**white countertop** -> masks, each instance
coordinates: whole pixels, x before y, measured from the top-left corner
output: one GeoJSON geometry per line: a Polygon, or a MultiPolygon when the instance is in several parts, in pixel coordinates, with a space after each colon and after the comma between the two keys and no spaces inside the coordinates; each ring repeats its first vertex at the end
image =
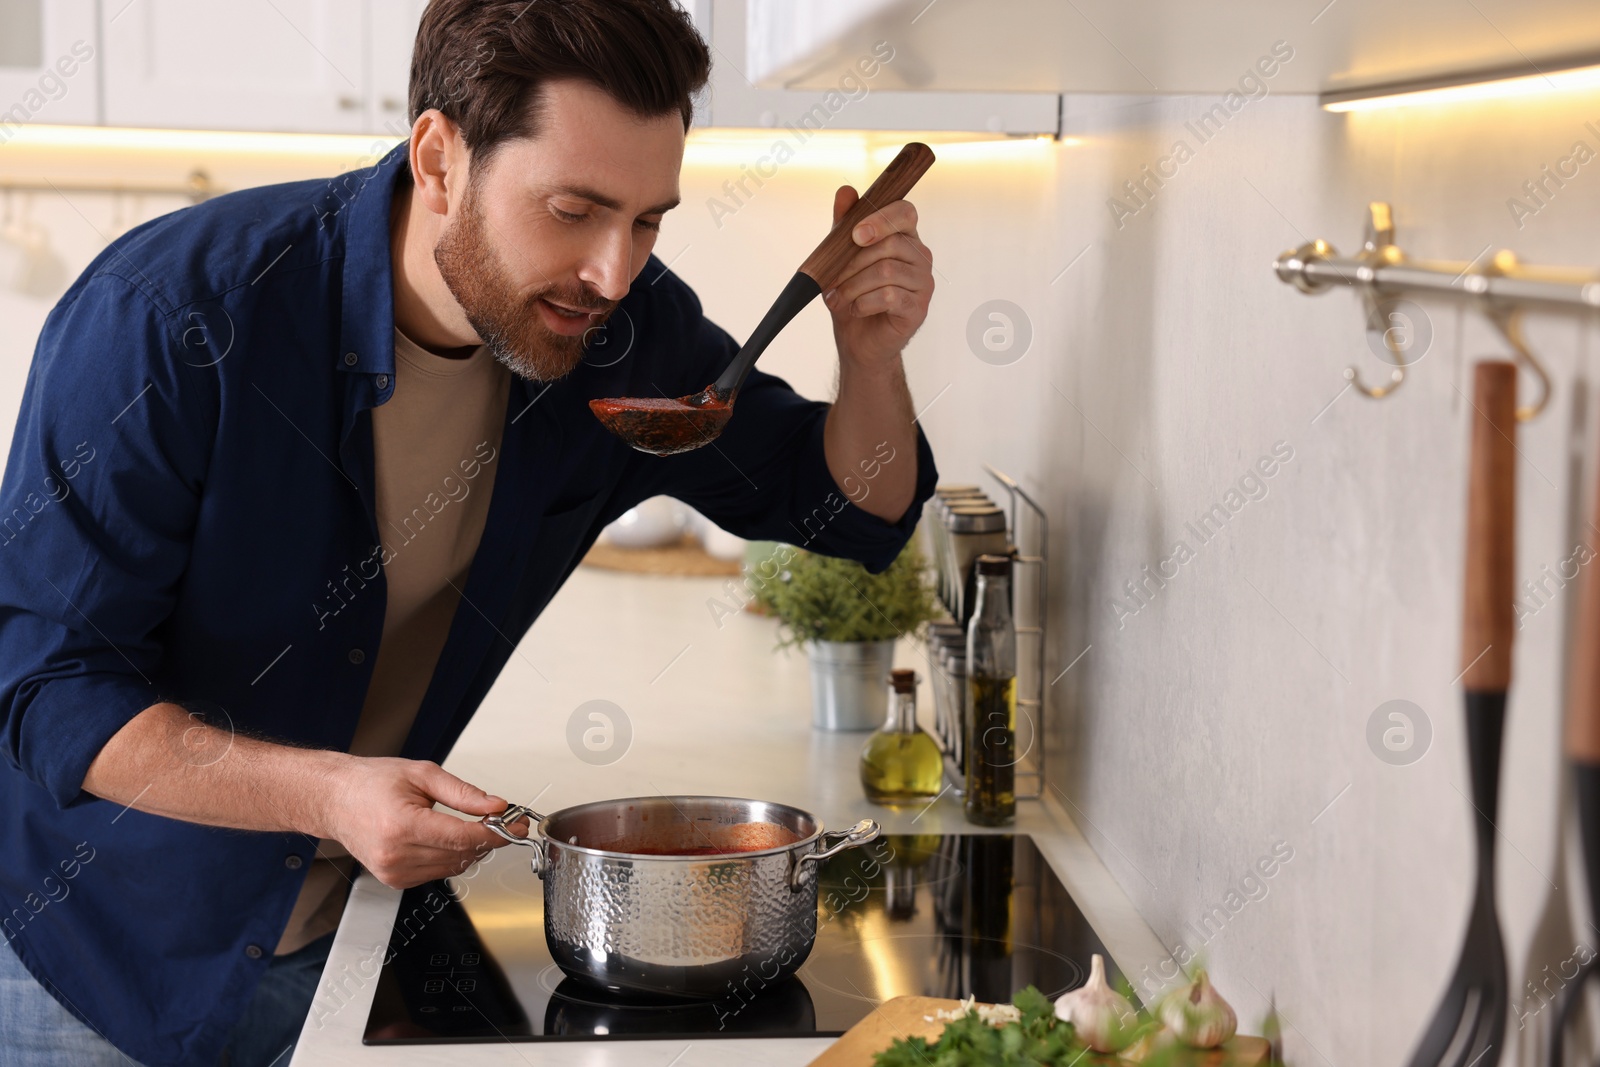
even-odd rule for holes
{"type": "MultiPolygon", "coordinates": [[[[579,568],[524,641],[448,761],[446,768],[481,787],[546,811],[594,799],[655,793],[708,793],[769,799],[798,805],[838,828],[870,814],[887,832],[950,833],[978,832],[963,820],[959,802],[948,795],[924,811],[889,811],[864,802],[857,777],[857,759],[865,734],[827,734],[810,729],[809,684],[804,654],[773,652],[776,635],[773,621],[715,610],[714,601],[736,607],[722,579],[639,577],[579,568]],[[605,767],[584,763],[567,746],[567,720],[580,703],[605,699],[624,709],[634,733],[625,755],[605,767]]],[[[367,1047],[360,1043],[401,894],[363,874],[354,888],[291,1067],[331,1067],[352,1062],[394,1065],[658,1065],[662,1066],[805,1065],[832,1042],[827,1038],[551,1042],[367,1047]]],[[[1020,802],[1015,831],[1030,834],[1126,975],[1135,975],[1165,958],[1160,943],[1063,809],[1051,800],[1020,802]]],[[[902,641],[901,662],[926,674],[914,646],[902,641]]]]}

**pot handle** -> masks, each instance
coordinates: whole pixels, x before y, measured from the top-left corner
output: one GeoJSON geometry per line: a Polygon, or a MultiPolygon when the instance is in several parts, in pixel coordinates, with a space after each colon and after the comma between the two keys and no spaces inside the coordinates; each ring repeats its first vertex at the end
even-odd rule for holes
{"type": "Polygon", "coordinates": [[[482,824],[509,843],[529,848],[533,851],[530,861],[532,872],[541,878],[548,866],[548,860],[537,831],[538,826],[547,817],[526,806],[510,803],[503,813],[482,817],[482,824]],[[529,834],[525,837],[512,833],[508,826],[526,818],[530,821],[529,834]]]}
{"type": "Polygon", "coordinates": [[[801,873],[806,863],[819,863],[843,851],[861,846],[874,840],[879,836],[881,828],[875,820],[863,819],[845,831],[824,831],[820,836],[825,847],[821,850],[800,856],[790,872],[789,887],[793,890],[798,890],[801,873]]]}

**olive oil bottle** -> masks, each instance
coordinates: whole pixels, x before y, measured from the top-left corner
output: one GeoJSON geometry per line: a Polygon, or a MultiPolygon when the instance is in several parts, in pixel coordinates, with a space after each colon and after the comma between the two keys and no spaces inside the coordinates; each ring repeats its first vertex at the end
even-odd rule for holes
{"type": "Polygon", "coordinates": [[[967,722],[965,815],[969,822],[985,826],[998,826],[1012,822],[1015,815],[1016,713],[1016,637],[1010,597],[1011,558],[987,554],[978,556],[976,604],[968,629],[967,654],[967,722]]]}
{"type": "Polygon", "coordinates": [[[912,670],[899,669],[891,672],[889,708],[886,722],[867,741],[860,756],[860,776],[867,800],[892,807],[928,803],[941,793],[943,776],[942,754],[935,740],[916,723],[916,675],[912,670]]]}

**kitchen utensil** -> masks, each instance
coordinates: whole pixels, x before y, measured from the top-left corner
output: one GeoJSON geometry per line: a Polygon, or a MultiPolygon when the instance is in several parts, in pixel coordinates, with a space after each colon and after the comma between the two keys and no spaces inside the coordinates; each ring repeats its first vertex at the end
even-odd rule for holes
{"type": "Polygon", "coordinates": [[[810,1063],[809,1067],[872,1067],[876,1053],[888,1048],[895,1040],[920,1036],[932,1043],[944,1029],[945,1022],[937,1019],[936,1012],[944,1010],[957,1010],[961,1004],[959,1000],[921,996],[898,996],[884,1002],[848,1031],[810,1063]]]}
{"type": "Polygon", "coordinates": [[[743,982],[774,983],[797,970],[809,955],[817,931],[818,867],[826,858],[876,839],[878,823],[865,819],[844,831],[827,831],[818,819],[801,809],[768,802],[709,796],[653,796],[594,802],[543,815],[516,804],[482,822],[501,837],[532,852],[531,867],[543,882],[546,942],[556,963],[568,975],[611,990],[710,998],[734,994],[743,982]],[[522,838],[510,827],[530,819],[529,835],[522,838]],[[709,848],[730,848],[725,854],[686,854],[709,848]]]}
{"type": "MultiPolygon", "coordinates": [[[[810,1063],[809,1067],[871,1067],[876,1054],[886,1049],[896,1040],[920,1036],[932,1043],[944,1029],[946,1022],[936,1016],[939,1011],[961,1010],[962,1001],[922,996],[898,996],[878,1005],[873,1012],[849,1030],[810,1063]]],[[[1261,1037],[1235,1036],[1218,1049],[1195,1052],[1181,1061],[1184,1067],[1263,1067],[1267,1062],[1268,1042],[1261,1037]]],[[[1139,1061],[1125,1056],[1087,1056],[1084,1064],[1131,1064],[1139,1061]]]]}
{"type": "Polygon", "coordinates": [[[836,285],[856,249],[851,231],[873,213],[904,197],[934,161],[933,151],[925,144],[908,143],[802,264],[724,372],[702,392],[679,397],[627,397],[590,400],[590,408],[607,428],[639,450],[659,455],[668,455],[698,448],[719,436],[731,417],[735,399],[756,360],[784,326],[815,297],[836,285]]]}
{"type": "Polygon", "coordinates": [[[1501,1060],[1509,992],[1505,951],[1495,908],[1494,861],[1501,737],[1510,678],[1515,595],[1514,580],[1516,365],[1505,361],[1482,361],[1475,366],[1466,547],[1465,600],[1461,650],[1475,834],[1477,877],[1471,916],[1454,975],[1433,1018],[1409,1062],[1410,1067],[1492,1067],[1501,1060]]]}
{"type": "MultiPolygon", "coordinates": [[[[1600,655],[1595,654],[1600,641],[1600,579],[1592,565],[1578,579],[1578,600],[1574,632],[1571,638],[1564,749],[1572,769],[1589,901],[1589,922],[1600,923],[1600,655]]],[[[1571,1016],[1581,1012],[1587,980],[1596,973],[1600,958],[1592,957],[1567,984],[1551,1035],[1548,1062],[1552,1067],[1565,1067],[1564,1051],[1566,1026],[1571,1016]]],[[[1600,529],[1600,487],[1596,488],[1589,531],[1600,529]]]]}
{"type": "MultiPolygon", "coordinates": [[[[521,848],[510,848],[446,882],[430,882],[401,892],[387,950],[365,975],[379,992],[360,1013],[367,1037],[391,1046],[428,1044],[439,1063],[454,1062],[442,1045],[511,1040],[530,1062],[547,1062],[538,1046],[585,1037],[612,1043],[549,1056],[607,1059],[618,1035],[670,1037],[681,1033],[698,1048],[729,1034],[756,1031],[773,1041],[743,1059],[731,1052],[738,1063],[794,1057],[793,1039],[810,1039],[810,1056],[829,1045],[817,1036],[841,1034],[895,996],[907,993],[944,997],[1006,998],[1029,983],[1053,995],[1083,981],[1086,960],[1107,948],[1053,867],[1027,834],[947,835],[929,831],[930,818],[911,825],[919,833],[889,834],[820,865],[816,943],[798,975],[763,986],[757,975],[741,976],[739,998],[700,999],[616,992],[562,974],[542,933],[542,886],[528,875],[521,848]],[[472,982],[490,964],[513,976],[526,1024],[507,1026],[503,1015],[477,1011],[472,982]],[[441,899],[458,897],[475,934],[458,944],[417,934],[419,927],[436,930],[441,899]],[[552,1026],[552,1008],[580,1001],[613,1017],[590,1017],[605,1030],[578,1031],[582,1020],[568,1012],[563,1029],[552,1026]],[[1001,980],[992,993],[982,979],[991,973],[1001,980]],[[803,985],[807,994],[790,999],[794,985],[803,985]]],[[[844,796],[854,781],[837,764],[811,783],[817,795],[844,796]]],[[[660,1062],[684,1047],[681,1039],[660,1062]]]]}

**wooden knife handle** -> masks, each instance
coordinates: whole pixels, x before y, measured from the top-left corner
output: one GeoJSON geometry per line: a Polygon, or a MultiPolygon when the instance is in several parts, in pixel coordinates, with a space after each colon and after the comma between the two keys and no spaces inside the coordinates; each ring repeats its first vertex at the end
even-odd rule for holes
{"type": "Polygon", "coordinates": [[[1570,667],[1564,749],[1569,760],[1600,766],[1600,574],[1593,555],[1600,546],[1600,535],[1594,532],[1600,528],[1600,487],[1597,487],[1591,522],[1583,534],[1583,540],[1590,554],[1577,579],[1578,602],[1575,628],[1568,652],[1570,667]]]}
{"type": "Polygon", "coordinates": [[[1461,650],[1464,686],[1467,691],[1505,692],[1510,686],[1514,608],[1516,365],[1506,361],[1482,361],[1475,366],[1467,523],[1464,619],[1461,650]]]}
{"type": "Polygon", "coordinates": [[[895,158],[802,264],[798,270],[813,279],[824,293],[840,281],[843,269],[858,247],[851,236],[855,227],[870,215],[891,203],[904,198],[935,160],[934,152],[924,143],[913,142],[905,145],[895,158]]]}

